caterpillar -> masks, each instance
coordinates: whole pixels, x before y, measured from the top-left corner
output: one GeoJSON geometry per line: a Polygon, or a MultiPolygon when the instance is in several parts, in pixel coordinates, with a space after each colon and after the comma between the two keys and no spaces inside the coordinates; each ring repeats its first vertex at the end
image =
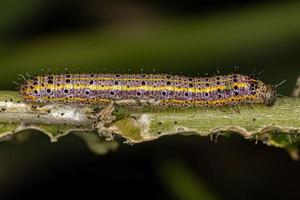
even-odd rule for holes
{"type": "Polygon", "coordinates": [[[154,99],[158,106],[189,107],[216,107],[221,106],[243,104],[264,104],[271,107],[276,101],[276,87],[272,85],[268,85],[253,77],[234,73],[229,75],[208,77],[189,77],[165,74],[68,74],[46,75],[37,76],[26,81],[21,85],[20,92],[25,102],[38,103],[50,103],[54,102],[63,103],[94,104],[108,104],[113,101],[130,99],[145,100],[154,99]]]}

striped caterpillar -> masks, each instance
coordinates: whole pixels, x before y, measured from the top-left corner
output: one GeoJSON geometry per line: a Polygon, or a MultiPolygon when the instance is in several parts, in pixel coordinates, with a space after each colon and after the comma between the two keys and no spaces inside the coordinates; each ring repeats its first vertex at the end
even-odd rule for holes
{"type": "Polygon", "coordinates": [[[268,85],[257,79],[252,77],[238,74],[231,74],[223,76],[203,77],[189,77],[164,74],[61,74],[59,75],[41,75],[26,81],[21,87],[20,93],[26,102],[41,103],[50,103],[54,102],[67,103],[92,104],[107,104],[113,101],[134,99],[141,100],[155,100],[156,105],[163,106],[186,107],[212,107],[242,104],[264,104],[271,107],[275,102],[276,98],[276,86],[268,85]]]}

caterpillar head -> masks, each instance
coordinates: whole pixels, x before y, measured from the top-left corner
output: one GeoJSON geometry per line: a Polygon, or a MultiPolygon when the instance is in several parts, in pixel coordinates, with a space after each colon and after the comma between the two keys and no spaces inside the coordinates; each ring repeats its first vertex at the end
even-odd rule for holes
{"type": "Polygon", "coordinates": [[[273,106],[275,104],[277,93],[276,87],[272,85],[266,85],[266,90],[264,102],[267,106],[273,106]]]}

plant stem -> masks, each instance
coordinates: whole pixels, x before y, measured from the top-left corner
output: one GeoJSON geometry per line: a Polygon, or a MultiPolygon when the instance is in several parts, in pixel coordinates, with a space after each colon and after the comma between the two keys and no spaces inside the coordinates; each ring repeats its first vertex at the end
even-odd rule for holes
{"type": "Polygon", "coordinates": [[[263,105],[245,106],[239,106],[235,109],[231,108],[203,108],[173,109],[175,108],[162,109],[146,108],[134,109],[116,104],[104,107],[76,105],[56,104],[39,105],[24,103],[21,98],[16,92],[8,91],[0,91],[0,121],[2,125],[0,132],[0,137],[4,137],[23,130],[29,129],[37,129],[46,133],[51,137],[52,141],[56,141],[58,137],[65,135],[70,132],[75,131],[97,131],[100,136],[104,136],[108,139],[113,139],[115,134],[124,138],[130,143],[138,143],[156,139],[162,136],[178,134],[187,135],[213,136],[224,135],[231,133],[237,133],[248,139],[260,140],[267,144],[275,146],[289,148],[297,146],[300,140],[300,99],[296,98],[278,98],[274,107],[268,107],[263,105]]]}

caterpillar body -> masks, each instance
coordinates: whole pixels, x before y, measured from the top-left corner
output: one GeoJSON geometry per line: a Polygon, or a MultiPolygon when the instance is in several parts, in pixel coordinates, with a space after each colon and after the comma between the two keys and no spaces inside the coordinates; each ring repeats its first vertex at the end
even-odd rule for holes
{"type": "Polygon", "coordinates": [[[272,106],[276,99],[276,88],[250,76],[235,74],[231,74],[223,76],[203,77],[189,77],[164,74],[59,74],[57,75],[41,75],[28,80],[21,86],[20,93],[26,102],[41,103],[50,103],[54,102],[67,103],[92,104],[107,104],[113,101],[130,99],[147,100],[155,99],[156,105],[162,106],[189,107],[221,106],[243,104],[264,104],[268,106],[272,106]]]}

